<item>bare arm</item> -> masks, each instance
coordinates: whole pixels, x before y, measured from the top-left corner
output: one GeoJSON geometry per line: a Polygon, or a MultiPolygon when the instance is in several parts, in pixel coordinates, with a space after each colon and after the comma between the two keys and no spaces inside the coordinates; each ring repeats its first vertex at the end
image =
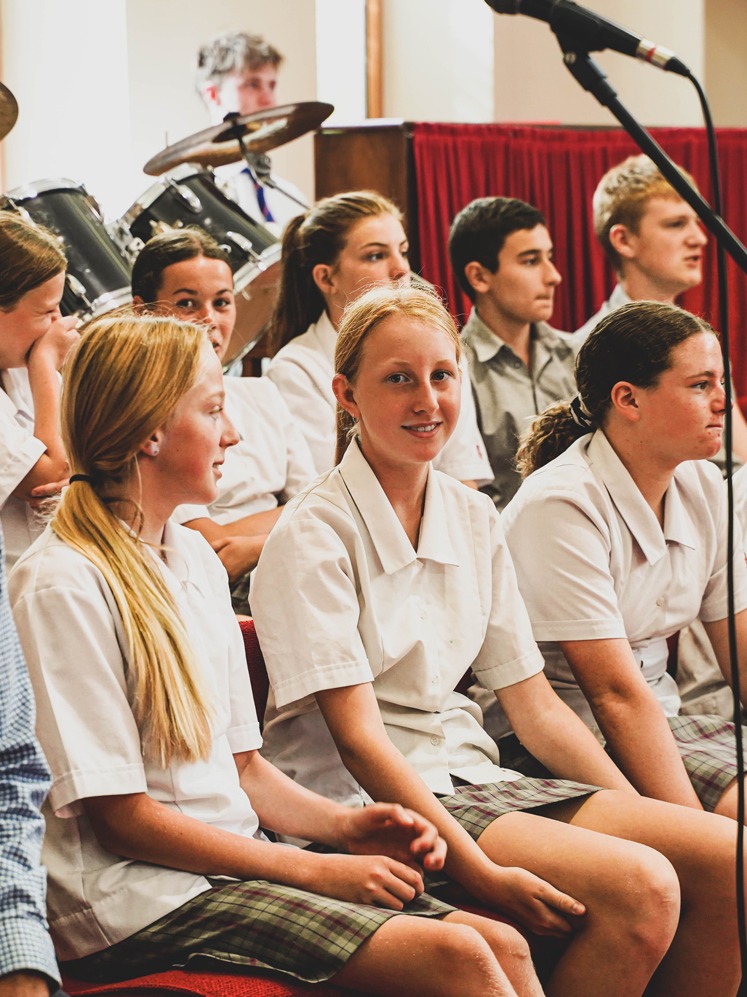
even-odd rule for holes
{"type": "Polygon", "coordinates": [[[523,681],[497,691],[496,695],[515,733],[525,747],[556,776],[603,787],[635,792],[632,786],[579,717],[556,695],[543,671],[523,681]]]}
{"type": "Polygon", "coordinates": [[[232,583],[236,581],[256,566],[268,534],[279,517],[283,507],[279,506],[273,509],[243,517],[225,525],[220,525],[208,517],[203,517],[191,520],[183,524],[202,534],[216,552],[224,565],[232,583]]]}
{"type": "Polygon", "coordinates": [[[702,808],[686,772],[662,709],[643,677],[626,639],[602,639],[594,640],[561,642],[560,645],[589,704],[614,760],[636,789],[644,795],[698,809],[702,808]]]}
{"type": "MultiPolygon", "coordinates": [[[[342,899],[399,909],[423,889],[422,876],[413,866],[383,855],[324,855],[238,835],[195,819],[156,801],[144,793],[90,798],[82,802],[100,845],[112,853],[133,859],[204,875],[224,875],[243,880],[263,879],[342,899]]],[[[347,833],[354,840],[345,809],[297,788],[299,792],[283,805],[290,814],[294,808],[308,816],[308,820],[293,818],[290,825],[301,831],[321,827],[327,840],[342,840],[347,833]]],[[[291,780],[275,780],[272,771],[264,794],[259,785],[269,774],[261,765],[251,786],[268,798],[279,788],[284,795],[291,780]]],[[[251,766],[250,752],[236,756],[243,780],[251,766]]],[[[417,836],[427,837],[427,828],[417,825],[417,836]]]]}
{"type": "Polygon", "coordinates": [[[469,835],[445,809],[389,739],[382,721],[372,685],[364,684],[318,692],[316,698],[346,767],[373,799],[390,799],[418,812],[434,824],[447,844],[446,872],[473,895],[491,906],[506,911],[537,932],[561,934],[569,930],[565,915],[583,913],[583,906],[537,877],[521,869],[499,867],[487,857],[469,835]]]}
{"type": "Polygon", "coordinates": [[[58,372],[68,351],[78,337],[74,318],[59,318],[45,335],[34,344],[28,355],[27,366],[29,381],[34,408],[34,436],[44,444],[46,451],[12,493],[20,500],[29,501],[33,488],[66,478],[68,471],[68,464],[61,436],[60,421],[60,384],[58,372]]]}
{"type": "Polygon", "coordinates": [[[50,986],[47,978],[34,972],[17,971],[0,977],[0,997],[50,997],[50,986]]]}
{"type": "MultiPolygon", "coordinates": [[[[720,669],[726,683],[731,687],[732,683],[728,633],[728,623],[727,619],[702,624],[712,646],[720,669]]],[[[737,660],[739,664],[740,688],[741,699],[743,708],[747,702],[747,610],[743,610],[735,615],[735,625],[737,641],[737,660]]]]}

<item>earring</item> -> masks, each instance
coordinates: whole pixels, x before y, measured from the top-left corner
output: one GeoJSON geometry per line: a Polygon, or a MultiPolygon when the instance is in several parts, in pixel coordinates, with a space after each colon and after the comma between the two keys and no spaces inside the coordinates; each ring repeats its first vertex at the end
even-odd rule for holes
{"type": "Polygon", "coordinates": [[[154,442],[149,442],[144,451],[147,455],[153,457],[157,456],[159,452],[159,448],[158,444],[154,442]]]}

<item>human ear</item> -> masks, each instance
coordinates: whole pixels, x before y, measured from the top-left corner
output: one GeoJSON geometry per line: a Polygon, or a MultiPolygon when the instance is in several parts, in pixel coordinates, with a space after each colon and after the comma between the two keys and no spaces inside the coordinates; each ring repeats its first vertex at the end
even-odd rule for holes
{"type": "Polygon", "coordinates": [[[330,295],[334,289],[334,285],[332,269],[328,264],[316,264],[312,270],[312,277],[317,287],[324,296],[330,295]]]}
{"type": "Polygon", "coordinates": [[[161,434],[160,430],[156,430],[151,436],[140,445],[139,452],[144,455],[153,458],[157,456],[160,450],[161,438],[161,434]]]}
{"type": "Polygon", "coordinates": [[[635,248],[633,244],[633,234],[628,227],[620,223],[612,226],[608,236],[610,244],[617,254],[622,257],[628,259],[632,258],[635,253],[635,248]]]}
{"type": "Polygon", "coordinates": [[[640,410],[637,399],[637,388],[629,382],[622,381],[616,383],[611,390],[610,396],[613,409],[621,415],[627,422],[635,422],[639,420],[640,416],[640,410]]]}
{"type": "Polygon", "coordinates": [[[338,403],[353,419],[358,420],[360,412],[355,400],[354,390],[353,386],[344,375],[338,373],[334,375],[332,383],[333,392],[338,403]]]}
{"type": "Polygon", "coordinates": [[[473,290],[477,293],[485,293],[489,288],[489,282],[486,275],[488,272],[484,266],[476,261],[472,261],[465,265],[464,272],[465,278],[473,290]]]}

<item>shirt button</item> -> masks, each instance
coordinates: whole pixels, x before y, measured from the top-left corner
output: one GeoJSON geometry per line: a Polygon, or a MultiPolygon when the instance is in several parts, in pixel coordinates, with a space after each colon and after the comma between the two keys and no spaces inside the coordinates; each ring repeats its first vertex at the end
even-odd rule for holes
{"type": "Polygon", "coordinates": [[[666,603],[666,599],[662,597],[656,600],[656,604],[659,608],[660,607],[664,606],[666,603]]]}
{"type": "Polygon", "coordinates": [[[434,746],[438,746],[440,743],[440,738],[436,736],[432,736],[430,739],[431,744],[434,746]]]}

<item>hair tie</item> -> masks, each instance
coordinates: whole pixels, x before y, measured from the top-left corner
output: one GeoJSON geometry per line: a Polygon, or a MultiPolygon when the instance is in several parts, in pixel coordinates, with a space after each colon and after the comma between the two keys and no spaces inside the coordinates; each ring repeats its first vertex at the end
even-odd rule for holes
{"type": "Polygon", "coordinates": [[[94,486],[95,481],[94,477],[91,475],[83,473],[76,473],[69,477],[69,483],[71,484],[77,481],[86,482],[94,486]]]}
{"type": "Polygon", "coordinates": [[[570,403],[570,415],[576,425],[588,432],[592,432],[595,428],[593,418],[586,408],[580,395],[576,394],[570,403]]]}

